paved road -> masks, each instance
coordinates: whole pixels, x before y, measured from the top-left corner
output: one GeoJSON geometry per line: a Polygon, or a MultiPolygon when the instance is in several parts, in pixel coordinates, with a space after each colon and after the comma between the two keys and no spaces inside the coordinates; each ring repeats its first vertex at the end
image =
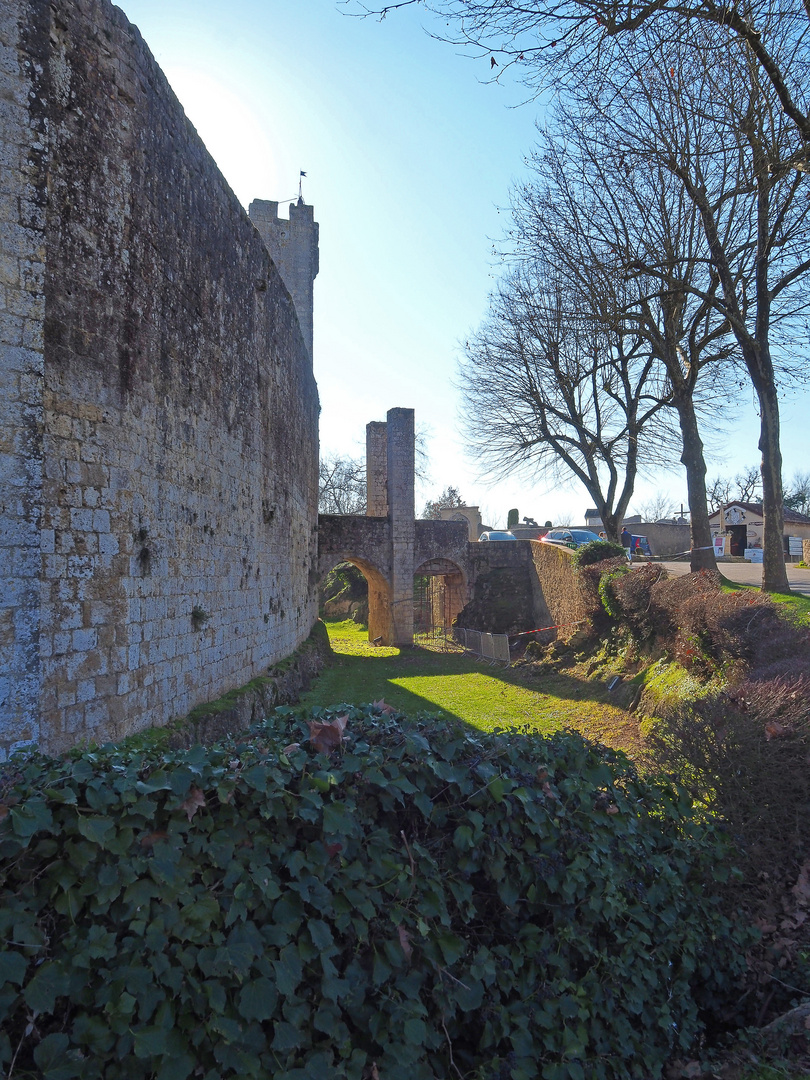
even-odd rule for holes
{"type": "MultiPolygon", "coordinates": [[[[718,567],[724,576],[730,580],[740,584],[761,586],[762,580],[762,564],[739,562],[735,563],[718,563],[718,567]]],[[[810,569],[801,569],[789,564],[786,569],[789,584],[792,591],[810,596],[810,569]]],[[[662,564],[674,575],[681,575],[689,572],[689,564],[685,562],[671,562],[667,561],[662,564]]]]}

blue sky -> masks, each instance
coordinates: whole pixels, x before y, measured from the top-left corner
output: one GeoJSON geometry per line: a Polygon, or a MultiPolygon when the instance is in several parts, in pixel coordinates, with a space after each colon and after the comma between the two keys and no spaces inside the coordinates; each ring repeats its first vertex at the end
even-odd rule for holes
{"type": "MultiPolygon", "coordinates": [[[[523,157],[531,150],[540,106],[526,103],[520,86],[488,84],[489,64],[430,37],[424,28],[441,33],[441,24],[411,9],[379,20],[350,18],[335,0],[129,0],[120,5],[141,32],[227,180],[245,207],[254,197],[287,200],[297,195],[299,170],[305,170],[304,195],[320,224],[320,272],[315,284],[315,370],[320,392],[322,450],[362,454],[366,422],[383,419],[389,407],[414,407],[418,426],[427,429],[431,482],[417,490],[417,506],[452,483],[469,503],[480,504],[489,525],[503,525],[510,506],[541,520],[581,522],[591,497],[580,487],[550,488],[545,480],[490,483],[465,453],[454,384],[461,342],[480,321],[499,270],[492,248],[507,226],[510,187],[523,173],[523,157]]],[[[721,444],[729,449],[710,458],[709,473],[730,473],[758,461],[756,418],[749,407],[721,444]]],[[[785,475],[810,467],[805,434],[809,400],[806,393],[784,407],[785,475]]],[[[674,504],[686,499],[680,471],[638,485],[637,505],[658,489],[668,492],[674,504]]]]}

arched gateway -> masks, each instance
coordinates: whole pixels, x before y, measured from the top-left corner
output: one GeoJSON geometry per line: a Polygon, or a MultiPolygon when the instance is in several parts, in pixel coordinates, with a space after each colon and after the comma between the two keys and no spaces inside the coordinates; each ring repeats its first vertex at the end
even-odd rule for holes
{"type": "Polygon", "coordinates": [[[414,519],[414,413],[412,409],[391,409],[386,422],[367,425],[367,515],[319,515],[318,569],[319,579],[340,562],[350,562],[361,570],[369,584],[369,638],[387,645],[412,645],[414,630],[414,577],[431,577],[431,594],[447,626],[466,603],[468,586],[468,530],[465,522],[414,519]]]}

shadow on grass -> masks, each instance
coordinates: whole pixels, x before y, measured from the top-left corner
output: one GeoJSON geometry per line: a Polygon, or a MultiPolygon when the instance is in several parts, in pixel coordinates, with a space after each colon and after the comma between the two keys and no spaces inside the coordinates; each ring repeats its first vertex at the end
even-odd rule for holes
{"type": "MultiPolygon", "coordinates": [[[[479,694],[484,688],[480,686],[482,677],[527,694],[573,702],[591,702],[607,706],[621,705],[604,684],[558,672],[533,677],[525,673],[526,669],[517,670],[488,665],[483,661],[468,654],[453,652],[444,653],[417,647],[396,653],[386,650],[385,656],[363,655],[340,652],[340,640],[335,640],[335,660],[322,672],[309,692],[302,696],[301,705],[305,707],[322,706],[338,703],[360,704],[382,699],[405,713],[422,712],[440,712],[449,718],[464,719],[443,704],[449,696],[437,687],[437,701],[401,684],[424,679],[449,679],[469,675],[478,676],[479,694]]],[[[489,710],[498,703],[494,690],[490,695],[489,710]]]]}

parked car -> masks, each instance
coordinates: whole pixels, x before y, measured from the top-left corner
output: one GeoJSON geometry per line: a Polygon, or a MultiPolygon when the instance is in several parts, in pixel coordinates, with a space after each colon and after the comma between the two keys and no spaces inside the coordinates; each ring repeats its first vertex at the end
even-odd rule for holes
{"type": "Polygon", "coordinates": [[[511,531],[503,530],[491,530],[480,533],[479,541],[504,541],[515,540],[517,539],[511,531]]]}
{"type": "Polygon", "coordinates": [[[631,535],[631,554],[640,554],[648,556],[652,556],[652,554],[648,539],[646,536],[631,535]]]}
{"type": "Polygon", "coordinates": [[[575,549],[601,539],[597,534],[591,530],[562,528],[560,529],[552,529],[541,538],[541,542],[553,543],[575,549]]]}

